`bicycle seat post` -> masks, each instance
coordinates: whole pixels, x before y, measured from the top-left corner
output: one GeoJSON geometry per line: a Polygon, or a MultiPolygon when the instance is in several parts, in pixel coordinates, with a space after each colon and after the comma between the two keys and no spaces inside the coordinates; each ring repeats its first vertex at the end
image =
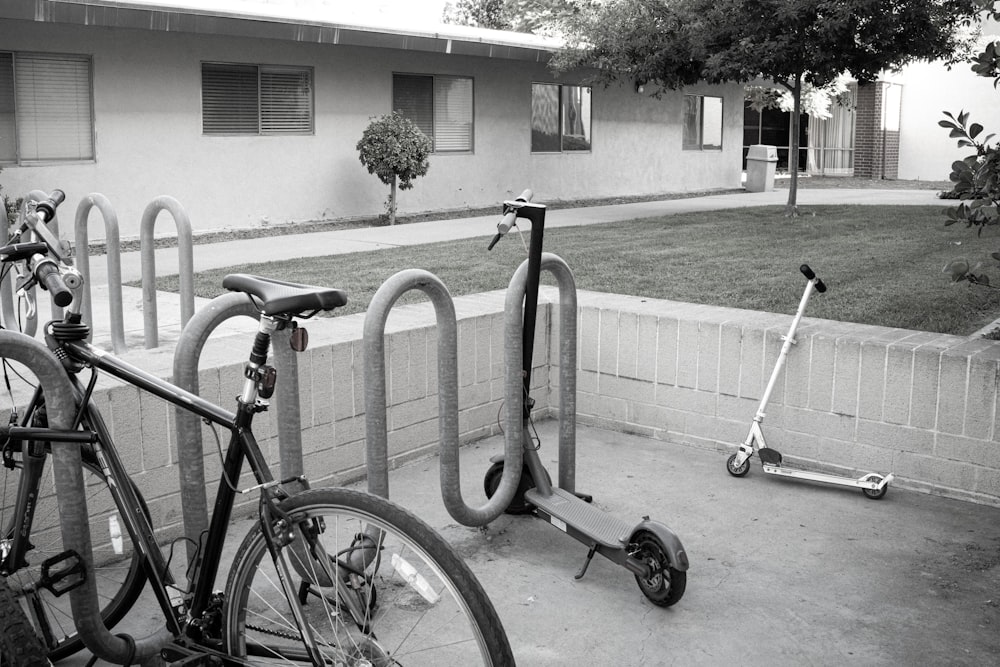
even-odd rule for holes
{"type": "Polygon", "coordinates": [[[266,400],[272,395],[275,381],[275,369],[266,364],[272,334],[281,327],[283,323],[273,316],[261,314],[258,329],[250,356],[244,367],[244,382],[239,401],[244,408],[251,408],[250,412],[266,409],[267,404],[266,400]]]}

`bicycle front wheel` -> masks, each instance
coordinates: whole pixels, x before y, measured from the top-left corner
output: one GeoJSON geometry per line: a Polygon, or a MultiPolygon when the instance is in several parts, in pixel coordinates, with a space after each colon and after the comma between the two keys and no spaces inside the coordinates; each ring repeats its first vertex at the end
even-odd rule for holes
{"type": "MultiPolygon", "coordinates": [[[[306,490],[279,503],[285,518],[277,533],[293,536],[280,553],[294,577],[292,584],[302,605],[304,624],[327,664],[392,666],[397,665],[490,665],[497,667],[515,664],[510,647],[495,609],[468,566],[439,534],[406,510],[376,495],[340,488],[306,490]]],[[[265,537],[257,523],[242,543],[228,579],[224,625],[227,652],[254,665],[299,664],[309,661],[308,651],[268,550],[265,537]]]]}
{"type": "Polygon", "coordinates": [[[46,652],[4,579],[0,577],[0,667],[45,667],[51,664],[46,657],[46,652]]]}

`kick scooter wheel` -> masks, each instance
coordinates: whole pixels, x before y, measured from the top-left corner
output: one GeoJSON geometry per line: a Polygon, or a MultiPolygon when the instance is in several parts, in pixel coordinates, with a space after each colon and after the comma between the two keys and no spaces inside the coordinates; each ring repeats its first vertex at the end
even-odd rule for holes
{"type": "Polygon", "coordinates": [[[728,459],[726,464],[727,470],[731,475],[738,477],[745,476],[749,470],[750,464],[750,458],[745,459],[741,465],[737,466],[735,464],[737,454],[733,454],[728,459]]]}
{"type": "MultiPolygon", "coordinates": [[[[887,493],[889,485],[886,484],[880,488],[872,489],[862,488],[863,494],[867,497],[876,500],[883,498],[887,493]]],[[[881,483],[884,478],[880,477],[873,477],[869,480],[873,482],[881,483]]]]}

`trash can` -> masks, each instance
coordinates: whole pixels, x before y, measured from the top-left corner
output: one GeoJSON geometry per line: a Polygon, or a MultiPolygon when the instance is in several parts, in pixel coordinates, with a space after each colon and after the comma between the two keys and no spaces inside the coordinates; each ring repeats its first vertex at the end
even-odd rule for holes
{"type": "Polygon", "coordinates": [[[771,145],[751,145],[748,149],[745,188],[747,192],[763,192],[773,190],[776,166],[778,160],[776,147],[771,145]]]}

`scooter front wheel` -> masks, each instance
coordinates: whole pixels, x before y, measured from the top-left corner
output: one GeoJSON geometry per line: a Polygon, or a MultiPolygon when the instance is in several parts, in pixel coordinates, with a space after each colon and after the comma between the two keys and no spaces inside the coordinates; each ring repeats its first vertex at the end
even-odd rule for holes
{"type": "MultiPolygon", "coordinates": [[[[871,499],[877,500],[883,498],[887,493],[889,485],[885,484],[883,487],[874,489],[862,488],[862,491],[865,496],[871,499]]],[[[880,484],[884,478],[880,477],[873,477],[868,480],[880,484]]]]}
{"type": "Polygon", "coordinates": [[[741,477],[746,475],[749,470],[750,464],[750,459],[748,458],[743,461],[744,462],[737,467],[736,462],[737,454],[732,454],[727,461],[727,470],[732,476],[741,477]]]}
{"type": "Polygon", "coordinates": [[[637,575],[635,577],[641,592],[654,604],[661,607],[673,606],[682,598],[686,588],[686,572],[674,568],[670,564],[666,549],[660,539],[654,533],[644,530],[636,534],[633,542],[635,549],[633,556],[648,566],[650,573],[648,578],[637,575]]]}
{"type": "MultiPolygon", "coordinates": [[[[525,492],[536,486],[533,477],[526,467],[522,467],[522,471],[517,490],[511,502],[504,511],[508,514],[517,515],[530,514],[536,507],[525,499],[525,492]]],[[[498,461],[489,468],[484,477],[484,488],[487,498],[491,498],[499,488],[504,469],[503,461],[498,461]]],[[[546,471],[546,479],[548,475],[546,471]]]]}

